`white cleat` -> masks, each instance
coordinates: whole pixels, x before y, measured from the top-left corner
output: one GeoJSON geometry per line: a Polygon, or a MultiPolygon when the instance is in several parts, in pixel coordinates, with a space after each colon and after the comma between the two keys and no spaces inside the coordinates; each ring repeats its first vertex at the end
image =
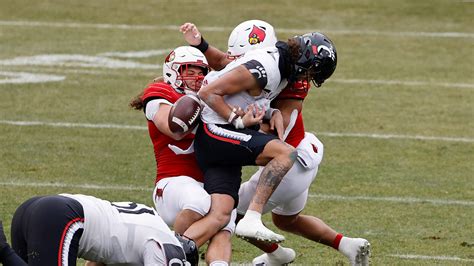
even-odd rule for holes
{"type": "Polygon", "coordinates": [[[296,254],[294,250],[290,248],[279,247],[277,251],[272,253],[265,253],[253,259],[252,264],[254,266],[278,266],[287,265],[292,262],[293,262],[296,256],[296,254]]]}
{"type": "Polygon", "coordinates": [[[266,242],[273,243],[279,243],[285,240],[284,236],[275,233],[269,229],[264,226],[261,220],[244,217],[243,219],[239,221],[235,229],[235,234],[239,237],[246,239],[254,239],[266,242]]]}
{"type": "Polygon", "coordinates": [[[350,261],[352,266],[368,266],[369,264],[370,250],[370,243],[366,240],[361,238],[358,238],[354,239],[354,250],[349,258],[350,261]]]}

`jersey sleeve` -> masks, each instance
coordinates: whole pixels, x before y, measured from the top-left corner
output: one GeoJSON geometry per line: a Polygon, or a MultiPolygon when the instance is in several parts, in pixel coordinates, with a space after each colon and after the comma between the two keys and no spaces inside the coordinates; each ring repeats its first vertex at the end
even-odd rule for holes
{"type": "Polygon", "coordinates": [[[164,99],[172,103],[176,102],[182,95],[176,92],[170,85],[160,82],[156,83],[153,83],[148,86],[144,91],[142,98],[141,96],[142,103],[143,101],[145,108],[147,103],[151,100],[156,99],[164,99]]]}
{"type": "Polygon", "coordinates": [[[174,105],[165,99],[160,98],[158,99],[153,99],[147,102],[144,109],[145,109],[145,115],[147,119],[148,120],[152,121],[155,115],[159,110],[161,104],[174,105]]]}
{"type": "Polygon", "coordinates": [[[267,86],[268,82],[267,75],[266,71],[262,64],[258,61],[253,59],[249,61],[248,61],[243,64],[244,68],[245,66],[253,76],[257,82],[257,83],[261,89],[263,89],[267,86]]]}
{"type": "Polygon", "coordinates": [[[279,94],[278,87],[281,80],[281,76],[280,71],[278,67],[278,60],[272,52],[264,49],[250,51],[242,58],[246,61],[241,65],[244,65],[256,79],[261,89],[268,95],[270,95],[265,98],[273,99],[279,94]]]}
{"type": "Polygon", "coordinates": [[[167,265],[165,255],[163,251],[160,247],[158,243],[157,244],[154,240],[150,240],[145,243],[145,245],[143,257],[144,265],[167,265]]]}

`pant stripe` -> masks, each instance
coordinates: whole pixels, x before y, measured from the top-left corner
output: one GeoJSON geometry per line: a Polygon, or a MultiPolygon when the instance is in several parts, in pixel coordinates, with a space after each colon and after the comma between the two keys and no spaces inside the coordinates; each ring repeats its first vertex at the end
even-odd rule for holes
{"type": "Polygon", "coordinates": [[[207,135],[208,135],[213,138],[217,139],[221,141],[228,142],[235,144],[240,144],[241,140],[242,141],[248,142],[252,137],[251,135],[246,134],[226,129],[220,127],[214,124],[204,124],[204,129],[207,135]]]}
{"type": "Polygon", "coordinates": [[[65,226],[65,227],[63,231],[59,248],[58,257],[58,266],[68,266],[69,253],[69,249],[73,238],[75,233],[79,230],[84,228],[84,218],[77,218],[72,220],[65,226]]]}

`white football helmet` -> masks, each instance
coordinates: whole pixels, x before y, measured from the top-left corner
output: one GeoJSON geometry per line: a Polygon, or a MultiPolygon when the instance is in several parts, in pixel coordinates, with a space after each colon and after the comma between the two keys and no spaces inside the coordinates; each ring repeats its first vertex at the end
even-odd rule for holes
{"type": "Polygon", "coordinates": [[[167,56],[163,65],[163,75],[164,81],[172,86],[176,90],[181,93],[184,93],[184,90],[189,90],[196,91],[199,89],[189,88],[186,81],[202,81],[204,77],[209,71],[208,61],[202,52],[195,48],[190,46],[182,46],[175,49],[167,56]],[[193,75],[193,76],[188,75],[188,66],[196,66],[202,68],[204,75],[197,76],[193,75]]]}
{"type": "Polygon", "coordinates": [[[264,21],[258,20],[249,20],[241,23],[237,26],[234,29],[231,33],[228,40],[228,54],[229,58],[233,59],[237,58],[241,56],[248,51],[254,49],[269,47],[274,46],[277,41],[277,38],[273,26],[268,23],[264,21]]]}

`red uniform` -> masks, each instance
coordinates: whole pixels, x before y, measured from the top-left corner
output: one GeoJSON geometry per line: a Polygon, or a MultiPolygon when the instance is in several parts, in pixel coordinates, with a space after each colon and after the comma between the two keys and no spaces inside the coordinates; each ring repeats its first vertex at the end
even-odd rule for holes
{"type": "MultiPolygon", "coordinates": [[[[182,140],[175,140],[159,131],[153,121],[148,120],[148,126],[149,134],[153,144],[154,148],[155,157],[157,165],[157,173],[155,183],[164,178],[183,175],[191,177],[200,182],[203,182],[203,175],[197,163],[194,153],[188,154],[176,154],[167,146],[170,144],[178,147],[184,150],[188,149],[194,140],[194,133],[187,134],[182,140]]],[[[172,103],[176,102],[181,97],[184,95],[179,93],[168,84],[160,82],[150,84],[145,90],[141,99],[145,104],[151,100],[156,99],[164,99],[172,103]]]]}
{"type": "MultiPolygon", "coordinates": [[[[299,81],[301,82],[296,82],[282,90],[282,92],[277,96],[276,100],[281,99],[291,99],[304,100],[308,93],[310,88],[310,84],[306,81],[299,81]]],[[[296,148],[305,136],[305,131],[303,119],[301,111],[300,111],[297,118],[294,126],[286,138],[285,142],[291,145],[296,148]]]]}

